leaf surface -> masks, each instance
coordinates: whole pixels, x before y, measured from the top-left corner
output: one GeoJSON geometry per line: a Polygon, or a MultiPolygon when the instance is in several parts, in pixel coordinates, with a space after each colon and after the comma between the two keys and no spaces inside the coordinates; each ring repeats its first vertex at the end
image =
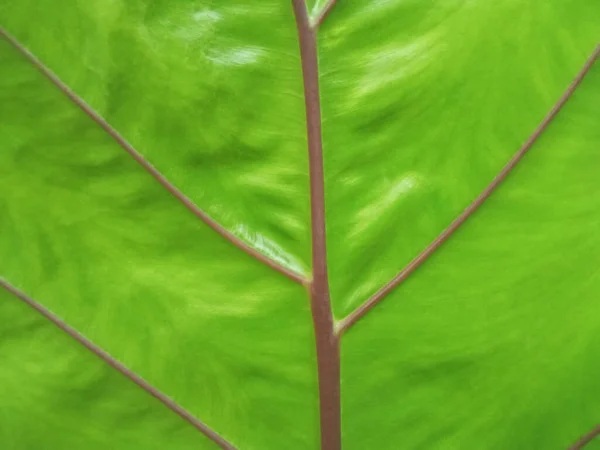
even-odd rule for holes
{"type": "MultiPolygon", "coordinates": [[[[124,138],[177,189],[234,238],[228,242],[155,179],[103,129],[5,39],[0,45],[0,277],[24,292],[200,420],[239,450],[338,448],[319,442],[319,436],[336,434],[323,423],[323,359],[314,351],[323,336],[315,320],[332,314],[341,337],[341,431],[344,450],[381,449],[565,449],[600,421],[598,293],[600,289],[600,193],[597,184],[600,155],[600,64],[594,65],[560,112],[496,191],[429,259],[355,324],[344,321],[425,249],[482,192],[530,136],[584,66],[600,39],[600,3],[587,0],[524,1],[436,0],[349,1],[293,0],[315,18],[324,17],[316,35],[324,168],[326,229],[315,228],[315,197],[314,144],[305,126],[319,109],[305,84],[311,75],[290,2],[226,0],[80,1],[21,0],[0,2],[0,25],[124,138]],[[320,298],[314,291],[315,233],[327,232],[328,293],[320,298]],[[286,278],[236,246],[236,238],[294,276],[286,278]]],[[[6,418],[0,425],[0,440],[11,450],[34,448],[218,448],[218,446],[0,288],[0,408],[6,418]]]]}
{"type": "Polygon", "coordinates": [[[544,118],[598,43],[598,6],[586,0],[549,2],[530,0],[524,2],[446,1],[339,2],[320,31],[325,160],[327,169],[329,246],[332,292],[337,314],[345,316],[390,279],[434,239],[482,191],[544,118]]]}
{"type": "MultiPolygon", "coordinates": [[[[310,446],[319,430],[313,425],[316,410],[313,339],[304,289],[239,251],[185,209],[83,113],[69,101],[4,41],[0,42],[2,65],[10,76],[2,76],[1,129],[3,140],[0,185],[2,196],[2,220],[0,273],[109,353],[241,446],[279,448],[292,441],[296,447],[310,446]],[[285,435],[270,432],[272,425],[291,431],[285,435]]],[[[36,339],[23,344],[36,346],[36,339]]]]}
{"type": "Polygon", "coordinates": [[[33,314],[25,305],[14,301],[11,294],[0,289],[0,312],[2,319],[0,354],[0,396],[2,400],[2,411],[0,415],[0,437],[5,448],[18,449],[57,448],[63,449],[78,448],[127,450],[133,448],[160,450],[168,447],[177,450],[188,450],[191,442],[197,449],[214,449],[214,445],[176,416],[157,406],[155,401],[108,366],[91,355],[44,318],[33,314]]]}
{"type": "Polygon", "coordinates": [[[346,416],[346,449],[374,448],[382,441],[402,441],[406,448],[475,448],[515,448],[566,449],[576,437],[594,426],[599,413],[597,383],[600,364],[596,356],[600,350],[600,324],[597,313],[600,272],[598,265],[600,250],[600,196],[595,188],[600,163],[598,113],[600,98],[600,66],[596,66],[548,131],[492,197],[433,257],[376,309],[349,331],[344,340],[343,362],[344,410],[355,412],[346,416]],[[364,414],[367,399],[378,398],[377,407],[364,414]],[[384,346],[391,351],[377,353],[384,346]]]}

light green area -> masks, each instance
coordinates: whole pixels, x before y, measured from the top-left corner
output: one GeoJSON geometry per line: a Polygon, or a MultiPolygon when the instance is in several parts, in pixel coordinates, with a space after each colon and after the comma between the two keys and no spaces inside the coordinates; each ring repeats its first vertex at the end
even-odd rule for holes
{"type": "Polygon", "coordinates": [[[0,441],[4,450],[77,449],[95,449],[128,450],[141,448],[151,450],[187,450],[191,449],[212,450],[220,448],[133,383],[107,365],[42,316],[4,290],[0,288],[0,362],[0,441]]]}
{"type": "MultiPolygon", "coordinates": [[[[4,40],[0,44],[0,63],[6,73],[0,78],[0,134],[3,140],[0,155],[0,274],[37,300],[238,446],[251,449],[282,448],[291,443],[298,448],[310,448],[318,440],[315,357],[308,301],[304,289],[238,250],[185,209],[104,132],[40,74],[4,40]],[[290,430],[275,434],[272,429],[290,430]]],[[[105,448],[101,442],[91,441],[86,448],[105,448]]],[[[36,346],[36,338],[22,342],[23,346],[36,346]]],[[[9,450],[21,450],[21,443],[15,440],[9,450]]],[[[62,389],[68,390],[70,379],[64,378],[62,389]]],[[[21,375],[17,369],[12,373],[17,380],[21,375]]]]}
{"type": "Polygon", "coordinates": [[[326,0],[307,0],[306,3],[308,11],[310,16],[315,17],[317,16],[327,2],[326,0]]]}
{"type": "MultiPolygon", "coordinates": [[[[247,256],[194,217],[6,42],[0,42],[0,275],[32,296],[243,450],[319,449],[318,398],[313,334],[306,290],[247,256]]],[[[598,65],[544,136],[488,202],[438,253],[345,336],[342,347],[343,447],[348,450],[562,450],[600,421],[600,234],[600,69],[598,65]]],[[[573,78],[600,39],[600,2],[587,0],[340,0],[318,34],[325,166],[330,279],[335,316],[342,319],[408,263],[474,199],[533,131],[573,78]]],[[[310,231],[304,98],[296,28],[290,1],[206,0],[0,0],[0,24],[35,54],[210,216],[260,251],[303,274],[310,274],[310,231]]],[[[72,449],[205,449],[213,445],[190,426],[9,295],[0,292],[0,448],[9,450],[72,449]]],[[[310,0],[307,7],[315,16],[326,1],[310,0]]]]}
{"type": "Polygon", "coordinates": [[[390,279],[433,240],[478,195],[530,135],[575,76],[600,39],[600,2],[585,0],[510,0],[496,1],[438,0],[358,1],[340,0],[319,34],[329,240],[328,245],[332,295],[337,317],[345,316],[390,279]]]}
{"type": "Polygon", "coordinates": [[[241,238],[299,272],[306,271],[310,264],[305,116],[296,28],[289,1],[261,0],[254,5],[245,0],[118,0],[0,0],[0,25],[26,45],[69,86],[82,97],[175,184],[215,219],[241,238]]]}
{"type": "Polygon", "coordinates": [[[396,442],[410,449],[563,450],[600,421],[600,308],[600,189],[597,182],[600,163],[600,64],[596,66],[552,126],[493,196],[426,264],[344,337],[342,362],[345,450],[374,448],[397,449],[396,442]]]}

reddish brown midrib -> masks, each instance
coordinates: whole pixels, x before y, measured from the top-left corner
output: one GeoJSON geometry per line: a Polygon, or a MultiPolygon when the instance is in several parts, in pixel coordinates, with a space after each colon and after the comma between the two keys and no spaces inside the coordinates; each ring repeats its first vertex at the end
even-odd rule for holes
{"type": "Polygon", "coordinates": [[[568,450],[579,450],[583,448],[592,441],[600,435],[600,425],[598,425],[586,434],[579,439],[578,441],[568,448],[568,450]]]}
{"type": "Polygon", "coordinates": [[[321,119],[318,77],[317,47],[315,33],[311,28],[304,0],[292,0],[299,38],[306,110],[310,184],[313,280],[310,287],[311,307],[316,344],[319,389],[321,450],[341,450],[340,385],[340,363],[339,342],[334,331],[334,323],[330,300],[327,269],[323,155],[322,154],[321,119]]]}
{"type": "Polygon", "coordinates": [[[306,278],[284,266],[261,253],[229,231],[203,211],[174,185],[146,159],[102,117],[81,98],[64,83],[47,67],[13,37],[0,27],[0,33],[10,44],[30,61],[39,71],[57,87],[75,104],[105,131],[116,142],[148,173],[193,214],[232,244],[262,263],[300,284],[306,284],[306,278]]]}
{"type": "Polygon", "coordinates": [[[82,345],[88,350],[159,401],[168,408],[205,435],[223,449],[228,450],[235,450],[237,449],[217,433],[167,396],[117,360],[101,348],[86,338],[76,330],[67,324],[61,319],[45,308],[39,303],[0,277],[0,286],[7,291],[36,311],[82,345]]]}
{"type": "Polygon", "coordinates": [[[395,277],[338,324],[336,335],[341,335],[363,317],[385,298],[392,291],[403,282],[433,254],[480,207],[506,178],[514,168],[522,159],[545,130],[575,91],[600,55],[600,45],[598,45],[575,78],[557,102],[523,145],[488,186],[425,250],[414,259],[395,277]]]}

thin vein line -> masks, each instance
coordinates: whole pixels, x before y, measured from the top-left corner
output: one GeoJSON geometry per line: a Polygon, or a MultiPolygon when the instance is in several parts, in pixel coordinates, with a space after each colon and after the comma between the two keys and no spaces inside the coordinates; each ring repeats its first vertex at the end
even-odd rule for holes
{"type": "Polygon", "coordinates": [[[48,79],[57,87],[74,103],[105,131],[109,135],[143,168],[194,215],[235,246],[264,264],[300,284],[306,284],[306,278],[266,256],[252,247],[229,231],[203,211],[190,199],[177,188],[130,144],[103,118],[81,98],[64,83],[47,67],[36,57],[12,36],[0,27],[0,34],[17,50],[24,56],[48,79]]]}
{"type": "Polygon", "coordinates": [[[578,441],[568,448],[568,450],[579,450],[583,448],[598,436],[600,435],[600,425],[598,425],[586,434],[579,439],[578,441]]]}
{"type": "Polygon", "coordinates": [[[531,135],[518,151],[493,180],[475,200],[418,256],[409,263],[400,273],[344,319],[338,323],[337,332],[339,336],[346,331],[384,299],[390,292],[404,281],[439,248],[487,199],[521,160],[556,116],[575,91],[600,55],[600,45],[598,45],[575,78],[564,93],[531,135]]]}
{"type": "Polygon", "coordinates": [[[160,391],[95,344],[81,334],[39,303],[0,277],[0,286],[15,296],[55,325],[60,329],[102,360],[111,367],[116,370],[159,401],[168,408],[197,429],[222,448],[226,450],[236,450],[235,447],[201,421],[160,391]]]}
{"type": "Polygon", "coordinates": [[[305,100],[310,183],[311,222],[312,240],[312,260],[313,278],[310,286],[311,308],[316,345],[319,392],[321,450],[341,450],[340,372],[340,360],[339,341],[335,333],[327,270],[324,176],[318,67],[316,32],[310,25],[305,0],[292,0],[299,41],[305,100]]]}
{"type": "Polygon", "coordinates": [[[338,0],[329,0],[325,5],[319,12],[312,22],[311,28],[314,30],[318,30],[318,29],[329,15],[338,0]]]}

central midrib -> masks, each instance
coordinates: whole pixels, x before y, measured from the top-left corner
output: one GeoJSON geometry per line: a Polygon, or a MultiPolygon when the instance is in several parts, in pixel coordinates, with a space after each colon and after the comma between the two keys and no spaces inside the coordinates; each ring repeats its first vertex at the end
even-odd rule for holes
{"type": "MultiPolygon", "coordinates": [[[[340,359],[339,340],[335,330],[335,325],[331,306],[327,267],[324,180],[320,100],[316,35],[318,26],[323,20],[318,20],[313,27],[308,15],[305,0],[292,0],[298,32],[305,99],[309,165],[311,220],[312,278],[309,285],[310,299],[316,346],[319,393],[320,435],[322,450],[341,450],[340,369],[340,359]]],[[[334,2],[330,2],[319,17],[324,17],[334,2]]]]}

